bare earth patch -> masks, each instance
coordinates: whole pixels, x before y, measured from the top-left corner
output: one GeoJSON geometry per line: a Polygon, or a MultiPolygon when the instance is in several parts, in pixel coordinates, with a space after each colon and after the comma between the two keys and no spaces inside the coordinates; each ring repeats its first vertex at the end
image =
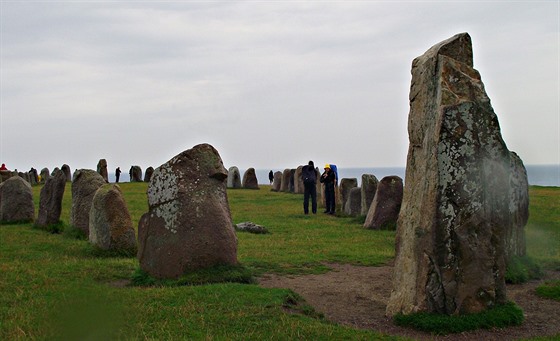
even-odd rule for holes
{"type": "MultiPolygon", "coordinates": [[[[507,297],[522,308],[525,315],[525,321],[521,326],[489,330],[481,330],[465,333],[436,336],[423,332],[394,325],[390,319],[385,316],[385,307],[391,292],[392,266],[366,267],[343,264],[326,264],[333,270],[327,273],[318,275],[290,276],[266,275],[259,279],[259,284],[264,287],[271,288],[288,288],[302,296],[316,311],[321,313],[330,321],[360,329],[368,329],[391,335],[397,335],[420,340],[434,339],[443,340],[508,340],[541,336],[560,335],[560,320],[557,316],[560,312],[560,302],[538,297],[535,293],[535,288],[543,283],[545,279],[519,285],[507,285],[507,297]]],[[[549,272],[546,279],[560,279],[560,272],[549,272]]]]}

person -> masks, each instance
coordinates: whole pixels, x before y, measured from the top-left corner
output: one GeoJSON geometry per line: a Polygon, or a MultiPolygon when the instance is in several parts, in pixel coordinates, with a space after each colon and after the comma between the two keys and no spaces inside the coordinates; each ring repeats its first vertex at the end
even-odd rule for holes
{"type": "Polygon", "coordinates": [[[331,169],[330,165],[326,164],[324,168],[325,172],[321,175],[320,182],[324,184],[325,188],[325,197],[326,209],[323,213],[331,214],[335,214],[335,183],[336,179],[335,174],[331,169]]]}
{"type": "Polygon", "coordinates": [[[120,176],[121,172],[120,167],[117,167],[115,173],[116,179],[116,183],[120,182],[119,181],[120,176]]]}
{"type": "Polygon", "coordinates": [[[0,168],[0,171],[7,171],[8,170],[5,164],[3,162],[0,168]]]}
{"type": "Polygon", "coordinates": [[[272,185],[274,177],[273,172],[271,169],[268,175],[271,186],[272,185]]]}
{"type": "Polygon", "coordinates": [[[308,165],[303,167],[301,175],[303,181],[304,187],[304,203],[303,201],[304,214],[309,214],[309,199],[311,196],[312,206],[312,213],[316,215],[317,209],[317,200],[316,187],[317,177],[313,161],[309,161],[308,165]]]}

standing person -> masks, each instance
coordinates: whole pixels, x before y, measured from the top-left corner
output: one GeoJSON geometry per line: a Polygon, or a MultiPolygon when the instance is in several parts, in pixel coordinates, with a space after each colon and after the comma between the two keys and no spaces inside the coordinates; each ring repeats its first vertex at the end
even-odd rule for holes
{"type": "Polygon", "coordinates": [[[325,172],[321,175],[320,182],[325,185],[325,193],[326,209],[324,213],[331,214],[335,214],[335,183],[336,179],[335,174],[331,169],[330,165],[326,164],[324,168],[325,172]]]}
{"type": "Polygon", "coordinates": [[[317,202],[316,187],[317,177],[313,161],[309,161],[308,165],[303,167],[301,175],[304,185],[304,199],[303,206],[305,215],[309,213],[309,197],[311,197],[312,205],[312,213],[316,215],[317,209],[317,202]]]}
{"type": "Polygon", "coordinates": [[[0,168],[0,171],[7,171],[8,170],[5,164],[3,162],[0,168]]]}
{"type": "Polygon", "coordinates": [[[115,173],[116,179],[116,183],[120,182],[119,181],[120,176],[121,172],[120,167],[117,167],[115,173]]]}
{"type": "Polygon", "coordinates": [[[268,175],[271,186],[272,185],[274,177],[273,172],[271,169],[268,175]]]}

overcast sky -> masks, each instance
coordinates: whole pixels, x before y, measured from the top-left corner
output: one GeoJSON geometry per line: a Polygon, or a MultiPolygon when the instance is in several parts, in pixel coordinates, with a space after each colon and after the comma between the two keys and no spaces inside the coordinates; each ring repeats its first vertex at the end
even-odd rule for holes
{"type": "Polygon", "coordinates": [[[411,61],[433,45],[456,34],[467,31],[473,40],[474,66],[480,72],[509,149],[517,152],[526,164],[560,164],[559,1],[263,1],[159,1],[1,1],[0,161],[12,169],[23,170],[60,167],[64,162],[72,168],[95,168],[99,159],[106,158],[111,172],[118,165],[126,172],[133,165],[157,167],[179,153],[200,143],[211,143],[219,152],[226,167],[280,169],[289,168],[314,160],[318,166],[328,162],[343,167],[382,167],[405,166],[408,146],[407,124],[411,61]]]}

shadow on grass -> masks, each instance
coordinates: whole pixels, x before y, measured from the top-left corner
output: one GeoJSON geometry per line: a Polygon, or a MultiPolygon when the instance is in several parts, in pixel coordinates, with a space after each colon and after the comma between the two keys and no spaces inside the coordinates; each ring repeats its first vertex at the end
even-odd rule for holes
{"type": "Polygon", "coordinates": [[[136,270],[131,279],[130,286],[158,286],[162,287],[183,286],[201,285],[219,283],[232,283],[255,284],[256,281],[251,270],[241,265],[236,266],[222,265],[191,272],[184,275],[176,279],[159,279],[151,276],[140,268],[136,270]]]}

